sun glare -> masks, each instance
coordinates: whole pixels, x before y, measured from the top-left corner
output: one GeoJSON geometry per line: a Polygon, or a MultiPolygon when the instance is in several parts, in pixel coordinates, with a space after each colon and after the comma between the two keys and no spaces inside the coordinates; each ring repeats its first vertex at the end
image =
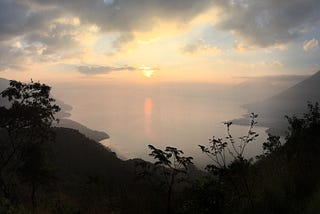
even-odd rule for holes
{"type": "Polygon", "coordinates": [[[151,78],[153,76],[154,72],[154,70],[153,70],[149,67],[144,67],[142,68],[143,72],[143,75],[147,78],[151,78]]]}

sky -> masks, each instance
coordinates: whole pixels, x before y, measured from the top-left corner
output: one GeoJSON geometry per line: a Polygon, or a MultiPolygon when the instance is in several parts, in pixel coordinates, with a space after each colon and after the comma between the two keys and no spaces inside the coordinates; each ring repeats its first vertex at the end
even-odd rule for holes
{"type": "Polygon", "coordinates": [[[0,0],[0,77],[12,79],[27,80],[31,78],[38,80],[54,80],[64,82],[93,81],[148,82],[220,82],[227,83],[237,81],[242,77],[252,77],[282,75],[305,75],[314,73],[320,69],[319,61],[320,51],[319,43],[320,37],[320,0],[315,0],[0,0]]]}

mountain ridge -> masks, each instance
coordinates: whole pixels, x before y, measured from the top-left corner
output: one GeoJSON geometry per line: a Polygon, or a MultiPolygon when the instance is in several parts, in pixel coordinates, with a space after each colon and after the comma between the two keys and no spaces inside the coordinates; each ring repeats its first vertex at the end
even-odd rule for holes
{"type": "MultiPolygon", "coordinates": [[[[259,115],[258,120],[258,125],[261,126],[268,127],[269,128],[268,132],[279,135],[284,135],[284,131],[288,126],[287,122],[285,118],[286,115],[290,116],[294,114],[298,116],[302,116],[303,112],[306,112],[308,102],[314,103],[320,101],[320,71],[317,71],[316,73],[296,84],[286,89],[279,93],[261,101],[246,104],[242,106],[247,109],[247,113],[253,112],[259,115]],[[274,127],[271,130],[270,127],[274,127]]],[[[239,125],[245,125],[249,124],[249,118],[247,114],[240,118],[234,119],[232,123],[239,125]]]]}

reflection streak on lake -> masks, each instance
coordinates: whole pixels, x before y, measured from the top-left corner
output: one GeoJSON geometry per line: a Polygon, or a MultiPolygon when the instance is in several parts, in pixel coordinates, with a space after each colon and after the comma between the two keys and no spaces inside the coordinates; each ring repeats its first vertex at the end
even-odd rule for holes
{"type": "Polygon", "coordinates": [[[145,117],[144,126],[144,130],[145,134],[147,137],[152,139],[154,136],[153,132],[152,131],[152,110],[153,106],[152,99],[150,97],[146,97],[144,103],[144,113],[145,117]]]}
{"type": "MultiPolygon", "coordinates": [[[[203,165],[207,160],[204,154],[203,155],[197,145],[208,145],[208,139],[213,136],[222,137],[226,136],[226,129],[222,122],[239,117],[247,112],[231,97],[227,97],[220,91],[213,89],[201,88],[201,85],[192,88],[179,85],[170,87],[132,86],[95,85],[91,86],[65,86],[62,88],[54,87],[56,96],[67,103],[73,106],[71,119],[75,120],[93,129],[106,131],[111,138],[103,142],[112,148],[119,156],[127,159],[137,157],[151,160],[148,155],[150,152],[147,147],[150,143],[158,148],[164,149],[167,146],[172,146],[183,150],[186,155],[195,157],[195,164],[203,165]]],[[[261,143],[267,138],[263,128],[254,129],[261,134],[257,141],[248,146],[248,154],[254,157],[256,154],[261,153],[261,143]]],[[[248,127],[232,125],[231,129],[233,136],[237,137],[246,134],[248,127]]]]}

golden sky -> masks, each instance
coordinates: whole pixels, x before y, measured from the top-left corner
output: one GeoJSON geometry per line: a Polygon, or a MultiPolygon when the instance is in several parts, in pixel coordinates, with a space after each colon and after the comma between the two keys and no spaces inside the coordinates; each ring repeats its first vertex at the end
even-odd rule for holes
{"type": "Polygon", "coordinates": [[[320,2],[316,0],[299,1],[253,0],[124,0],[31,0],[27,1],[3,0],[0,5],[0,76],[9,79],[27,80],[31,78],[43,81],[118,81],[143,83],[148,82],[237,82],[240,77],[248,77],[275,75],[311,74],[319,70],[320,9],[320,2]]]}

